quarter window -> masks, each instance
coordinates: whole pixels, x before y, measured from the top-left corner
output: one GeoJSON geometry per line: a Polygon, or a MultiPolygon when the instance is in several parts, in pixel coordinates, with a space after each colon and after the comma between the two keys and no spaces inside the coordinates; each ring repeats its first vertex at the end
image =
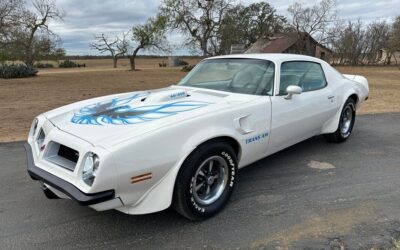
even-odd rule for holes
{"type": "Polygon", "coordinates": [[[292,62],[285,62],[281,64],[280,88],[279,95],[287,95],[286,88],[291,85],[296,85],[302,88],[303,92],[317,90],[326,87],[326,81],[324,73],[320,64],[319,63],[309,62],[294,61],[292,62]]]}

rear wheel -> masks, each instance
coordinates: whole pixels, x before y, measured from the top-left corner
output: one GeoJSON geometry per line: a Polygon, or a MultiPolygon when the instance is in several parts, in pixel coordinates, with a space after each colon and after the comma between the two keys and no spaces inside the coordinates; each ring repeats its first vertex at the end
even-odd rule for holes
{"type": "Polygon", "coordinates": [[[233,149],[228,143],[219,140],[215,140],[200,146],[187,158],[182,166],[177,178],[175,186],[173,206],[175,210],[190,220],[202,220],[210,217],[216,214],[226,205],[233,190],[236,181],[237,163],[237,159],[233,149]]]}
{"type": "Polygon", "coordinates": [[[349,98],[346,102],[342,110],[337,130],[333,133],[324,135],[327,140],[331,142],[343,142],[349,138],[352,132],[353,127],[355,122],[356,112],[355,107],[355,103],[353,99],[349,98]]]}

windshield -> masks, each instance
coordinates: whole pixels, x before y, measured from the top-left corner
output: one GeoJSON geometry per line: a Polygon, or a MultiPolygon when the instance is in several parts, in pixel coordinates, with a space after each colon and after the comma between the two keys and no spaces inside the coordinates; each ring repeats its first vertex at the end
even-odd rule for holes
{"type": "Polygon", "coordinates": [[[197,87],[245,94],[262,95],[272,95],[274,82],[274,63],[266,60],[252,59],[236,59],[230,58],[228,59],[214,59],[206,60],[200,63],[184,78],[180,81],[179,85],[184,86],[197,87]]]}

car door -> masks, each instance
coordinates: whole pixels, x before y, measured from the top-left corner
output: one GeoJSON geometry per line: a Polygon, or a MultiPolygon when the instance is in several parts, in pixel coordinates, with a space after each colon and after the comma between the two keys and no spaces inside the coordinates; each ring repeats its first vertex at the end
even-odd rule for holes
{"type": "Polygon", "coordinates": [[[278,73],[278,80],[275,95],[271,97],[272,107],[271,137],[268,152],[270,154],[313,136],[319,134],[323,125],[335,112],[335,97],[329,85],[326,80],[323,70],[320,64],[316,62],[304,61],[289,61],[281,63],[278,73]],[[286,90],[289,85],[295,85],[302,88],[302,93],[293,95],[290,99],[285,98],[287,95],[286,90]]]}

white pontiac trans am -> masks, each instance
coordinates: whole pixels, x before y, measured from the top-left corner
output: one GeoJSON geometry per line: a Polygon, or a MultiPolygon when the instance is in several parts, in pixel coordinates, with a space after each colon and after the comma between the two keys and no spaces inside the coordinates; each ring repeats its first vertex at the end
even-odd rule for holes
{"type": "Polygon", "coordinates": [[[287,54],[249,54],[213,57],[203,60],[177,85],[161,89],[120,94],[96,98],[75,103],[42,114],[34,119],[25,148],[27,153],[28,173],[33,179],[41,182],[47,198],[69,198],[98,211],[113,209],[129,214],[143,214],[164,210],[172,205],[181,215],[193,220],[205,219],[219,212],[227,202],[235,186],[239,169],[267,156],[313,136],[323,134],[329,141],[342,142],[349,138],[355,122],[356,109],[368,98],[368,82],[363,76],[342,75],[324,61],[312,57],[287,54]]]}

